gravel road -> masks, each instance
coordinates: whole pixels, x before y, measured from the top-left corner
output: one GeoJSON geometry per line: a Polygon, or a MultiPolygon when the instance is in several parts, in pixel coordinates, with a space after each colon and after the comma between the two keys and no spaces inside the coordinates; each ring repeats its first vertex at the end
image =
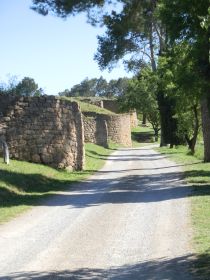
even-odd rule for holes
{"type": "Polygon", "coordinates": [[[181,168],[153,150],[149,147],[125,149],[116,150],[108,159],[104,168],[84,182],[67,191],[63,192],[8,223],[0,226],[0,279],[81,279],[86,280],[90,279],[159,280],[191,280],[190,267],[192,259],[191,244],[190,206],[188,196],[191,190],[183,183],[181,168]]]}

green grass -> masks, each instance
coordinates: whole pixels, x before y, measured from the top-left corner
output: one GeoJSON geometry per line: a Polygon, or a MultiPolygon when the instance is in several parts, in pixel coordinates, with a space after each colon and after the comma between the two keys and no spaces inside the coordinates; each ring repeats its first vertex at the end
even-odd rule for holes
{"type": "Polygon", "coordinates": [[[196,152],[194,156],[190,155],[186,147],[180,146],[173,149],[165,148],[157,148],[160,152],[167,155],[172,159],[181,165],[183,165],[186,180],[192,187],[191,201],[192,209],[192,219],[194,239],[194,246],[197,256],[194,267],[201,279],[210,279],[210,163],[203,163],[203,147],[201,144],[197,146],[196,152]]]}
{"type": "Polygon", "coordinates": [[[151,126],[152,125],[147,125],[149,126],[139,126],[135,128],[132,129],[132,132],[148,133],[154,134],[154,132],[151,126]]]}
{"type": "Polygon", "coordinates": [[[64,97],[60,97],[63,99],[70,101],[75,101],[79,103],[80,107],[82,112],[87,113],[85,112],[90,112],[99,114],[114,115],[115,115],[115,113],[108,110],[104,108],[102,108],[100,107],[89,103],[83,102],[81,98],[64,97]]]}
{"type": "Polygon", "coordinates": [[[133,147],[137,147],[144,146],[149,144],[154,143],[154,132],[151,126],[143,127],[145,126],[139,126],[137,127],[132,129],[131,135],[132,141],[132,143],[133,147]]]}
{"type": "Polygon", "coordinates": [[[112,145],[107,149],[97,145],[88,143],[85,147],[86,151],[86,162],[84,171],[76,172],[70,172],[63,170],[59,170],[39,164],[35,164],[21,161],[11,160],[9,165],[4,164],[2,158],[0,158],[0,223],[7,221],[33,206],[38,205],[42,198],[46,198],[51,195],[67,189],[73,183],[83,180],[102,167],[105,162],[108,155],[113,152],[114,146],[112,145]]]}

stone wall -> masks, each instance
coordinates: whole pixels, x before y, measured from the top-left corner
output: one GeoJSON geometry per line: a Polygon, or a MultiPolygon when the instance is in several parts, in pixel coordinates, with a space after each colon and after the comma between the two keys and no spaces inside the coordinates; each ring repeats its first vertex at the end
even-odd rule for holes
{"type": "Polygon", "coordinates": [[[130,114],[119,114],[117,115],[107,115],[106,118],[108,130],[108,137],[112,142],[120,144],[126,147],[130,147],[132,146],[131,135],[130,116],[130,114]]]}
{"type": "Polygon", "coordinates": [[[119,113],[119,106],[116,100],[103,100],[102,106],[104,106],[102,107],[110,111],[115,113],[119,113]]]}
{"type": "MultiPolygon", "coordinates": [[[[111,115],[99,114],[90,112],[87,112],[83,113],[85,117],[90,119],[92,118],[96,122],[95,126],[93,124],[92,126],[92,130],[93,128],[91,135],[90,133],[88,134],[90,138],[86,138],[86,141],[96,143],[95,140],[95,136],[93,135],[99,135],[94,128],[94,127],[102,127],[101,125],[102,121],[106,123],[107,128],[108,132],[108,141],[111,141],[115,143],[120,144],[126,147],[131,147],[132,145],[131,136],[130,115],[131,114],[116,114],[111,115]]],[[[85,133],[83,134],[87,135],[88,131],[88,126],[84,125],[85,129],[85,133]]]]}
{"type": "MultiPolygon", "coordinates": [[[[106,100],[108,99],[100,100],[100,101],[96,99],[94,101],[94,98],[88,98],[81,100],[84,102],[92,104],[97,106],[108,110],[116,114],[119,114],[120,112],[119,106],[117,102],[117,100],[106,100]]],[[[138,121],[137,114],[136,110],[134,110],[129,112],[130,114],[130,124],[131,128],[134,128],[138,126],[138,121]]]]}
{"type": "Polygon", "coordinates": [[[136,111],[130,111],[130,120],[131,128],[134,128],[138,126],[138,122],[137,113],[136,111]]]}
{"type": "Polygon", "coordinates": [[[46,164],[58,168],[66,168],[72,170],[82,170],[84,163],[84,134],[81,111],[77,103],[58,99],[53,96],[33,97],[19,97],[0,95],[0,134],[6,141],[9,147],[11,158],[33,162],[46,164]]]}
{"type": "Polygon", "coordinates": [[[83,102],[88,103],[99,107],[103,108],[103,100],[99,100],[92,98],[84,98],[80,100],[83,102]]]}
{"type": "Polygon", "coordinates": [[[89,142],[94,143],[98,145],[100,145],[104,147],[108,147],[108,133],[107,124],[103,117],[100,116],[102,115],[87,116],[83,115],[84,135],[85,142],[89,142]]]}

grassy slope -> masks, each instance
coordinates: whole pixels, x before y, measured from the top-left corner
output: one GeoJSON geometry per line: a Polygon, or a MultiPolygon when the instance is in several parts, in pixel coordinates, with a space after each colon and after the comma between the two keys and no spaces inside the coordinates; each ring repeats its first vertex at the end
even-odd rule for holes
{"type": "Polygon", "coordinates": [[[184,169],[187,182],[192,185],[193,190],[191,198],[192,210],[192,219],[194,231],[194,239],[195,249],[197,253],[197,260],[195,263],[195,268],[202,279],[210,279],[210,163],[203,163],[202,156],[202,149],[200,146],[197,150],[195,156],[189,155],[186,147],[181,146],[174,149],[164,148],[160,148],[158,149],[160,152],[170,156],[174,160],[182,165],[184,169]]]}
{"type": "Polygon", "coordinates": [[[4,222],[18,215],[18,214],[31,207],[38,204],[40,199],[65,189],[75,182],[81,181],[95,171],[102,167],[105,162],[106,158],[113,150],[104,148],[93,144],[86,144],[86,166],[84,171],[78,172],[70,172],[63,170],[57,170],[47,166],[20,161],[11,160],[10,165],[5,165],[0,158],[0,223],[4,222]]]}
{"type": "Polygon", "coordinates": [[[70,101],[74,101],[78,102],[81,108],[81,111],[84,112],[91,112],[95,113],[100,114],[115,115],[116,114],[104,108],[99,107],[95,105],[89,103],[83,102],[81,98],[64,97],[60,97],[63,99],[70,101]]]}
{"type": "MultiPolygon", "coordinates": [[[[80,172],[69,172],[61,170],[57,170],[47,166],[36,164],[12,160],[9,166],[3,164],[0,158],[0,223],[4,222],[34,205],[37,205],[40,198],[46,197],[52,194],[65,189],[71,184],[82,180],[95,171],[102,167],[105,162],[106,158],[112,151],[112,149],[107,149],[93,144],[85,144],[86,152],[86,166],[84,171],[80,172]]],[[[115,114],[110,111],[88,103],[82,102],[82,99],[65,97],[60,98],[71,101],[77,101],[81,108],[82,112],[93,112],[99,114],[106,114],[110,115],[115,114]]],[[[112,148],[118,147],[115,145],[111,145],[112,148]]]]}
{"type": "Polygon", "coordinates": [[[147,127],[139,126],[137,127],[132,129],[131,135],[132,139],[132,143],[133,147],[139,147],[147,145],[151,145],[149,144],[154,143],[154,132],[151,126],[145,126],[147,127]]]}

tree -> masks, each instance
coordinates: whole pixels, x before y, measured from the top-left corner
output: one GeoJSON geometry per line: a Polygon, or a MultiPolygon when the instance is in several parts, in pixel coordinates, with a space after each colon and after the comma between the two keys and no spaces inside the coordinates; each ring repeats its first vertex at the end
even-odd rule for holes
{"type": "Polygon", "coordinates": [[[210,65],[209,60],[209,39],[210,35],[209,12],[209,0],[187,0],[183,1],[177,0],[151,0],[145,1],[135,0],[131,1],[127,0],[110,1],[102,0],[91,0],[85,1],[79,0],[67,1],[34,0],[34,9],[43,14],[50,12],[62,17],[83,11],[87,11],[89,15],[94,11],[92,19],[95,24],[98,20],[96,7],[105,7],[106,4],[116,2],[121,4],[121,11],[118,7],[110,13],[102,13],[99,22],[107,27],[105,35],[99,37],[99,46],[96,58],[101,68],[112,68],[118,60],[129,55],[128,64],[129,68],[136,65],[142,67],[146,62],[150,61],[153,72],[158,70],[159,74],[159,78],[157,98],[160,113],[161,125],[161,145],[169,143],[174,144],[176,139],[176,129],[177,125],[176,121],[173,117],[176,100],[172,96],[168,97],[165,86],[164,71],[167,71],[168,64],[161,64],[161,59],[165,57],[170,49],[175,44],[185,41],[192,47],[191,52],[191,56],[195,59],[195,63],[199,76],[202,81],[201,88],[201,97],[202,123],[204,139],[205,161],[210,161],[210,117],[208,105],[210,103],[209,90],[210,65]]]}
{"type": "Polygon", "coordinates": [[[15,89],[18,83],[17,78],[16,76],[8,75],[8,82],[1,82],[0,85],[0,93],[5,94],[15,94],[15,89]]]}
{"type": "Polygon", "coordinates": [[[15,93],[16,95],[25,96],[39,96],[43,94],[43,89],[39,88],[38,85],[39,84],[36,84],[33,78],[28,77],[24,77],[17,85],[15,89],[15,93]]]}
{"type": "Polygon", "coordinates": [[[9,79],[8,83],[3,83],[1,86],[1,90],[0,88],[1,93],[7,94],[11,94],[19,96],[40,96],[44,94],[44,90],[43,89],[38,87],[38,84],[35,83],[34,79],[29,77],[25,77],[19,82],[17,82],[17,77],[15,76],[11,76],[9,79]]]}
{"type": "Polygon", "coordinates": [[[147,115],[148,120],[152,126],[154,131],[155,141],[158,141],[159,132],[160,128],[160,119],[157,101],[156,97],[158,86],[156,73],[152,71],[150,67],[145,67],[137,77],[132,79],[129,84],[125,93],[118,98],[119,103],[122,110],[126,111],[134,109],[147,115]]]}
{"type": "Polygon", "coordinates": [[[112,80],[108,82],[101,76],[100,78],[96,78],[90,79],[87,78],[84,80],[79,84],[74,85],[70,90],[66,89],[64,92],[60,92],[59,94],[60,96],[81,97],[105,97],[109,98],[116,97],[122,94],[126,89],[129,79],[127,78],[120,78],[117,80],[112,80]]]}
{"type": "MultiPolygon", "coordinates": [[[[99,23],[106,26],[106,32],[104,36],[99,36],[98,38],[99,44],[98,51],[95,57],[101,68],[112,68],[121,59],[129,55],[129,58],[124,61],[128,67],[128,69],[136,68],[137,65],[141,67],[150,62],[153,71],[156,71],[158,55],[163,55],[166,44],[166,35],[165,29],[162,25],[158,17],[158,11],[157,0],[140,1],[138,0],[129,1],[125,0],[111,1],[106,0],[72,1],[57,1],[35,0],[33,1],[33,9],[45,15],[50,12],[59,16],[64,17],[70,14],[74,14],[83,11],[87,11],[92,23],[99,23]],[[98,7],[99,8],[105,8],[107,4],[112,4],[113,2],[117,2],[122,5],[120,10],[118,6],[109,13],[104,9],[105,13],[102,9],[100,18],[94,8],[98,7]]],[[[161,141],[161,145],[164,145],[173,141],[168,133],[172,129],[177,127],[169,124],[168,120],[172,120],[172,116],[168,117],[172,110],[167,110],[167,107],[171,107],[169,98],[165,98],[164,89],[160,86],[157,96],[158,103],[161,119],[161,128],[162,134],[161,141]]]]}
{"type": "Polygon", "coordinates": [[[209,39],[210,37],[209,12],[209,0],[192,1],[190,0],[181,1],[177,0],[172,1],[168,0],[160,1],[161,5],[160,14],[162,22],[166,25],[171,45],[175,45],[185,41],[191,47],[190,52],[191,57],[194,59],[195,67],[199,80],[203,82],[200,83],[200,90],[201,94],[200,99],[201,106],[202,124],[204,143],[204,161],[210,162],[210,113],[209,109],[210,99],[209,91],[210,85],[210,63],[209,59],[210,43],[209,39]]]}
{"type": "Polygon", "coordinates": [[[59,96],[69,96],[70,98],[71,94],[71,91],[69,89],[65,89],[64,91],[58,93],[59,96]]]}
{"type": "Polygon", "coordinates": [[[95,87],[96,79],[90,79],[86,78],[79,84],[74,85],[71,89],[70,92],[70,96],[77,97],[77,96],[86,97],[95,96],[94,85],[95,87]]]}
{"type": "Polygon", "coordinates": [[[64,92],[60,92],[59,95],[61,96],[80,97],[91,97],[103,95],[103,94],[106,90],[107,84],[106,80],[101,77],[99,79],[95,78],[91,79],[86,78],[80,83],[73,86],[70,90],[66,89],[64,92]]]}
{"type": "Polygon", "coordinates": [[[176,114],[178,126],[178,132],[185,137],[185,139],[192,154],[194,154],[196,142],[200,127],[201,122],[200,113],[200,106],[199,101],[201,94],[201,88],[202,80],[199,79],[199,75],[195,66],[195,61],[191,55],[191,46],[185,42],[178,44],[172,48],[168,60],[170,64],[169,68],[171,69],[171,80],[170,82],[171,86],[168,93],[176,98],[176,114]]]}
{"type": "Polygon", "coordinates": [[[121,96],[126,92],[130,79],[125,77],[124,78],[120,78],[116,80],[113,79],[109,81],[107,89],[107,93],[106,96],[109,97],[117,97],[121,96]]]}

